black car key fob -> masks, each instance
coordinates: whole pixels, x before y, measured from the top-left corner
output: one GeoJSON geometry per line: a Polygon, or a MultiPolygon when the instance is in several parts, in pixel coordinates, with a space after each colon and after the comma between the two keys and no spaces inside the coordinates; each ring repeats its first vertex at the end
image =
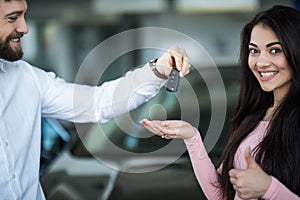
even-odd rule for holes
{"type": "Polygon", "coordinates": [[[180,79],[179,75],[179,71],[175,68],[173,68],[168,78],[166,86],[166,90],[172,92],[177,92],[179,85],[180,79]]]}

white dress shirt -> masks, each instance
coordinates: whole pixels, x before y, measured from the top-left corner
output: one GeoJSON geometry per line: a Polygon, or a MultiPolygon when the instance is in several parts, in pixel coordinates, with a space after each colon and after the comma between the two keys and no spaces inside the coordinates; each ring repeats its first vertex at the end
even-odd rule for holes
{"type": "Polygon", "coordinates": [[[157,78],[152,72],[148,65],[129,72],[125,76],[113,81],[107,82],[101,86],[97,87],[86,86],[68,83],[63,80],[56,77],[54,73],[48,73],[38,68],[32,66],[24,61],[10,62],[0,59],[0,150],[0,200],[12,200],[16,199],[29,200],[36,200],[45,199],[39,180],[39,170],[41,139],[41,116],[56,118],[76,122],[104,122],[129,111],[137,107],[157,94],[159,90],[164,84],[165,80],[157,78]]]}

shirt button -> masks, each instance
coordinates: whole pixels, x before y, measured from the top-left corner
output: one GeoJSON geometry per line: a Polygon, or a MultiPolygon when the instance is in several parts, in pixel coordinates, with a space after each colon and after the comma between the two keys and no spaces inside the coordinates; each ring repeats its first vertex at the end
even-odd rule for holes
{"type": "Polygon", "coordinates": [[[16,175],[14,173],[12,176],[12,179],[15,179],[16,177],[16,175]]]}
{"type": "Polygon", "coordinates": [[[7,142],[5,142],[5,146],[8,147],[9,145],[9,143],[7,142]]]}

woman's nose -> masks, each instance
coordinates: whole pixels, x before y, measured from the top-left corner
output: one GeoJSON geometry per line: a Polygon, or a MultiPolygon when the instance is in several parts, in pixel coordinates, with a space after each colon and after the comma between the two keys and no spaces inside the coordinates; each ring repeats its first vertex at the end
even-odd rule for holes
{"type": "Polygon", "coordinates": [[[266,67],[270,66],[271,60],[269,56],[264,53],[261,53],[258,58],[256,64],[257,67],[266,67]]]}

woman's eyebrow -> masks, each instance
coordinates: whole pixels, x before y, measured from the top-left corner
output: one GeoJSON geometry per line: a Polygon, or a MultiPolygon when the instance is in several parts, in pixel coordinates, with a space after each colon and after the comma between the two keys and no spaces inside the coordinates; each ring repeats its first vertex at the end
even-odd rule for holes
{"type": "Polygon", "coordinates": [[[281,45],[281,43],[279,42],[272,42],[268,44],[265,46],[268,47],[278,44],[281,45]]]}
{"type": "MultiPolygon", "coordinates": [[[[269,43],[265,46],[268,47],[273,46],[274,45],[278,45],[276,44],[281,45],[281,43],[279,42],[272,42],[270,43],[269,43]]],[[[259,47],[257,45],[253,43],[249,43],[249,46],[259,47]]]]}
{"type": "Polygon", "coordinates": [[[259,47],[257,45],[253,43],[249,43],[249,46],[259,47]]]}

